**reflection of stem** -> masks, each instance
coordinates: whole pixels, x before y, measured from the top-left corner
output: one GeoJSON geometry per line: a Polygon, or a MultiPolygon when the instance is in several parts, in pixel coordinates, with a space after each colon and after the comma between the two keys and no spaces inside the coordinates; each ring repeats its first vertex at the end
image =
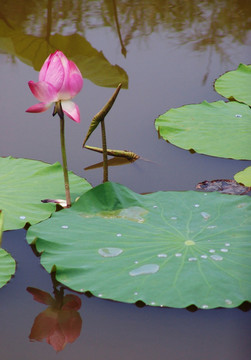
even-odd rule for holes
{"type": "Polygon", "coordinates": [[[117,31],[119,38],[121,46],[121,52],[124,56],[125,57],[126,57],[127,51],[123,43],[123,42],[120,30],[120,25],[118,19],[117,9],[116,0],[113,0],[114,15],[115,19],[115,20],[117,31]]]}
{"type": "Polygon", "coordinates": [[[51,278],[53,286],[53,291],[57,306],[60,308],[62,307],[63,303],[64,292],[64,288],[61,286],[59,290],[56,288],[59,286],[59,282],[56,280],[55,276],[55,272],[52,272],[51,274],[51,278]]]}
{"type": "Polygon", "coordinates": [[[64,128],[65,130],[64,118],[64,114],[62,108],[60,100],[58,103],[56,103],[55,107],[60,118],[60,130],[61,150],[62,155],[63,169],[64,176],[65,190],[67,207],[70,207],[71,205],[70,191],[69,186],[69,182],[67,166],[67,161],[65,143],[65,133],[64,128]]]}
{"type": "Polygon", "coordinates": [[[101,126],[102,138],[103,156],[103,183],[108,181],[108,168],[107,151],[106,135],[105,128],[105,124],[104,120],[105,119],[101,120],[101,126]]]}
{"type": "Polygon", "coordinates": [[[46,40],[49,41],[50,36],[51,32],[52,16],[52,1],[54,0],[48,0],[47,11],[47,19],[46,36],[46,40]]]}

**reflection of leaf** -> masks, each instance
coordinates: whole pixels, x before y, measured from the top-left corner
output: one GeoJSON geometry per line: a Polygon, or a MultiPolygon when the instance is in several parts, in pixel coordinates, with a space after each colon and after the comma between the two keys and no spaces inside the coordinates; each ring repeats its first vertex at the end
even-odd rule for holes
{"type": "MultiPolygon", "coordinates": [[[[129,160],[125,158],[119,157],[114,157],[110,159],[108,159],[107,164],[109,166],[116,166],[127,165],[132,163],[137,160],[129,160]]],[[[103,168],[104,165],[102,160],[102,162],[96,163],[92,165],[88,166],[83,169],[86,171],[96,169],[103,168]]]]}
{"type": "Polygon", "coordinates": [[[245,103],[251,107],[251,65],[240,64],[237,70],[227,72],[218,78],[215,82],[215,90],[220,94],[228,99],[232,98],[238,101],[245,103]]]}
{"type": "Polygon", "coordinates": [[[250,188],[239,184],[234,180],[225,179],[221,179],[219,180],[215,180],[207,181],[207,180],[197,184],[195,189],[199,190],[209,192],[217,191],[221,193],[228,194],[233,194],[240,195],[248,193],[250,190],[250,188]]]}
{"type": "Polygon", "coordinates": [[[210,103],[204,101],[200,104],[187,105],[176,109],[171,109],[156,119],[155,126],[163,138],[168,141],[177,146],[188,150],[193,149],[197,152],[213,156],[238,159],[244,159],[251,160],[251,111],[248,106],[234,101],[227,103],[221,101],[210,103]]]}
{"type": "MultiPolygon", "coordinates": [[[[0,158],[0,166],[1,170],[0,179],[0,201],[4,216],[4,229],[6,230],[22,228],[27,222],[33,224],[48,218],[56,208],[56,204],[48,203],[45,204],[40,201],[46,198],[64,198],[65,196],[62,166],[58,163],[51,165],[38,161],[26,159],[15,159],[11,157],[0,158]]],[[[69,171],[69,177],[72,201],[81,194],[92,187],[86,180],[81,178],[69,171]]]]}
{"type": "Polygon", "coordinates": [[[234,178],[237,182],[249,187],[251,187],[251,166],[248,167],[242,171],[241,171],[234,175],[234,178]]]}
{"type": "Polygon", "coordinates": [[[35,70],[39,71],[44,61],[49,54],[57,50],[63,51],[65,55],[75,62],[78,66],[82,73],[83,77],[88,79],[99,86],[110,87],[117,87],[120,82],[123,88],[128,88],[128,77],[125,71],[117,65],[111,65],[102,53],[93,48],[89,42],[83,37],[78,34],[76,34],[65,36],[58,34],[49,37],[49,40],[31,35],[24,34],[20,29],[13,30],[0,19],[0,49],[18,57],[22,61],[27,64],[34,67],[35,70]]]}
{"type": "Polygon", "coordinates": [[[250,268],[251,252],[251,220],[248,210],[251,206],[251,199],[247,196],[233,196],[216,193],[186,192],[161,192],[145,195],[139,195],[121,185],[113,183],[105,183],[83,194],[72,207],[53,214],[50,219],[30,227],[27,233],[27,242],[34,243],[41,254],[41,263],[49,273],[56,268],[56,277],[58,281],[77,291],[83,292],[89,290],[96,296],[131,303],[141,300],[149,305],[183,307],[193,304],[201,308],[234,307],[246,300],[251,300],[250,268]]]}

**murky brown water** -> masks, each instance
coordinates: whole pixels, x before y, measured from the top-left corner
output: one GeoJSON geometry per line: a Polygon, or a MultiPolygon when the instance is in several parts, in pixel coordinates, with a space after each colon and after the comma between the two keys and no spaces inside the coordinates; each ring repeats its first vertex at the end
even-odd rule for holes
{"type": "MultiPolygon", "coordinates": [[[[74,60],[81,59],[82,72],[85,79],[83,90],[76,98],[82,117],[81,125],[68,121],[66,125],[66,136],[69,168],[95,185],[102,181],[102,169],[84,171],[83,169],[102,160],[101,155],[82,149],[81,145],[92,118],[106,102],[119,82],[128,80],[128,89],[121,90],[117,100],[106,120],[108,147],[134,151],[147,161],[141,159],[132,164],[109,167],[109,179],[121,183],[140,193],[161,190],[185,190],[194,189],[197,183],[207,179],[232,178],[236,172],[245,168],[249,162],[216,158],[188,152],[158,139],[153,120],[169,108],[204,101],[215,101],[222,98],[213,89],[213,81],[224,72],[236,68],[239,63],[250,63],[251,21],[249,1],[117,1],[22,1],[8,0],[1,3],[0,16],[0,76],[1,80],[0,95],[1,116],[0,155],[32,158],[52,163],[61,159],[59,140],[59,128],[57,119],[51,117],[50,111],[39,114],[28,114],[24,111],[35,102],[26,84],[30,80],[37,81],[37,72],[47,55],[46,51],[57,46],[74,55],[74,60]]],[[[17,273],[8,285],[0,289],[0,330],[1,338],[0,355],[3,360],[25,359],[29,360],[38,359],[137,359],[246,360],[250,353],[250,313],[235,309],[190,312],[186,310],[143,307],[106,301],[82,295],[82,306],[80,311],[83,323],[80,337],[58,354],[46,343],[31,343],[28,338],[35,316],[46,307],[34,301],[26,289],[27,285],[51,292],[52,286],[50,276],[43,269],[25,240],[25,230],[5,233],[2,246],[17,260],[17,273]]],[[[101,136],[97,130],[87,145],[101,146],[101,136]]]]}

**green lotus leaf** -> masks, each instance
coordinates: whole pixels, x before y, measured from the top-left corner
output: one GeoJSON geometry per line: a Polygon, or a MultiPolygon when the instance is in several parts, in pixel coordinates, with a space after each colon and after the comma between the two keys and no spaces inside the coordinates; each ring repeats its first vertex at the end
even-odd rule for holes
{"type": "Polygon", "coordinates": [[[251,301],[251,266],[251,218],[250,214],[251,200],[247,195],[235,196],[216,193],[189,192],[158,192],[146,195],[140,195],[119,184],[105,183],[83,194],[72,207],[53,214],[51,218],[28,229],[27,236],[28,243],[34,244],[41,255],[41,263],[48,272],[55,271],[57,280],[73,290],[81,292],[89,291],[99,297],[130,303],[141,301],[149,305],[181,308],[193,304],[200,308],[236,307],[246,300],[251,301]]]}
{"type": "Polygon", "coordinates": [[[177,146],[187,150],[193,150],[199,153],[219,157],[238,159],[244,159],[251,160],[251,109],[246,105],[234,101],[226,103],[222,101],[210,103],[203,101],[202,103],[183,106],[175,109],[171,109],[164,114],[159,116],[155,122],[155,126],[160,135],[166,140],[177,146]]]}
{"type": "MultiPolygon", "coordinates": [[[[4,250],[5,249],[0,248],[0,288],[4,286],[10,279],[11,277],[15,272],[16,265],[14,260],[9,253],[4,250]]],[[[3,227],[3,214],[1,210],[0,211],[0,246],[1,244],[2,235],[3,227]]]]}
{"type": "Polygon", "coordinates": [[[234,178],[237,182],[242,184],[248,187],[251,187],[251,166],[248,167],[242,171],[241,171],[234,175],[234,178]]]}
{"type": "MultiPolygon", "coordinates": [[[[63,175],[63,171],[59,162],[52,165],[38,161],[26,159],[17,159],[10,157],[5,158],[0,158],[0,205],[4,215],[4,230],[17,229],[22,228],[27,223],[34,224],[47,218],[55,211],[56,204],[52,203],[42,203],[41,200],[48,199],[65,199],[65,195],[63,175]]],[[[69,171],[69,178],[72,201],[78,196],[92,187],[86,180],[81,178],[69,171]]]]}
{"type": "Polygon", "coordinates": [[[251,106],[251,65],[240,64],[237,70],[227,72],[218,78],[215,82],[215,90],[220,94],[225,97],[229,99],[234,99],[240,102],[246,103],[247,105],[251,106]]]}
{"type": "Polygon", "coordinates": [[[15,261],[12,257],[8,252],[1,248],[0,249],[0,288],[4,286],[11,278],[12,275],[14,275],[16,267],[16,265],[15,261]]]}

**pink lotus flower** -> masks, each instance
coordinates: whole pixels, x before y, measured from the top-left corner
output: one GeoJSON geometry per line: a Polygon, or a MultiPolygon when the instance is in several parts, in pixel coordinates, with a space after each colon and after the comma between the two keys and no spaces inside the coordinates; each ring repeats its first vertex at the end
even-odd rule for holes
{"type": "Polygon", "coordinates": [[[79,93],[83,85],[83,78],[81,73],[75,63],[67,59],[67,58],[60,50],[50,55],[45,61],[39,73],[39,81],[36,83],[32,81],[27,82],[33,95],[41,102],[28,108],[26,112],[36,113],[45,111],[54,103],[61,102],[62,110],[69,118],[79,123],[80,121],[80,113],[78,107],[71,99],[79,93]]]}

